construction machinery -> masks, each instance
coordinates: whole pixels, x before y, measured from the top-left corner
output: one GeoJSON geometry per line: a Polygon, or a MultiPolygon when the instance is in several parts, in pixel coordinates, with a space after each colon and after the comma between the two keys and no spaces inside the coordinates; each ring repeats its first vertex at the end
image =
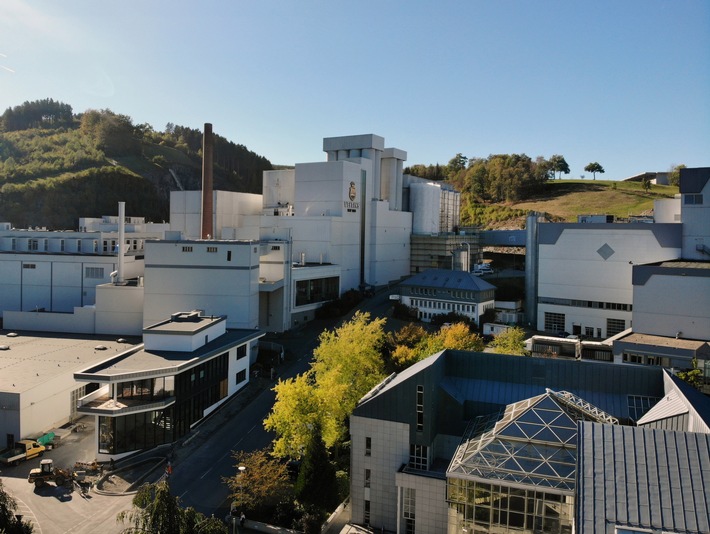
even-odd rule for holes
{"type": "Polygon", "coordinates": [[[40,461],[40,467],[32,469],[29,474],[28,479],[28,483],[34,483],[36,488],[40,488],[44,486],[49,482],[53,482],[58,488],[66,485],[73,486],[74,476],[74,472],[68,469],[64,469],[53,466],[53,459],[44,459],[40,461]]]}

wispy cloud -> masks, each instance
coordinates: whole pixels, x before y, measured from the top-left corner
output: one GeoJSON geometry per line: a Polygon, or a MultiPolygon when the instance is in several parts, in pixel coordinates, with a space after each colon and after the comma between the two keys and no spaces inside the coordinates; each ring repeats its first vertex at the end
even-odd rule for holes
{"type": "Polygon", "coordinates": [[[15,70],[12,69],[6,66],[2,65],[0,65],[0,69],[1,68],[11,73],[15,73],[15,70]]]}

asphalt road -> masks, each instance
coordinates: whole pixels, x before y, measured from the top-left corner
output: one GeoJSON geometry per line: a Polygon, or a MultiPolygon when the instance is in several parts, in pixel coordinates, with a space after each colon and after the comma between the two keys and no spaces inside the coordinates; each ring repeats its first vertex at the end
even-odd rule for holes
{"type": "MultiPolygon", "coordinates": [[[[26,480],[31,469],[39,466],[40,459],[37,458],[13,467],[3,467],[0,473],[5,490],[18,502],[18,509],[16,513],[33,522],[35,534],[92,534],[99,532],[110,534],[119,534],[123,527],[115,521],[118,513],[131,507],[132,495],[122,496],[106,496],[91,492],[85,496],[78,491],[72,491],[50,484],[38,490],[26,480]]],[[[76,433],[72,432],[62,439],[60,446],[44,453],[44,458],[52,458],[56,467],[72,467],[76,461],[88,462],[93,460],[93,423],[83,431],[76,433]]],[[[89,422],[90,417],[81,420],[89,422]]]]}

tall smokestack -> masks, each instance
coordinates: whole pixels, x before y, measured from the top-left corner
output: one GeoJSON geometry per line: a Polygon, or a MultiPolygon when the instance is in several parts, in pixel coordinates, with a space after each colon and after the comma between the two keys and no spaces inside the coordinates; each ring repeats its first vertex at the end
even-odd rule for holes
{"type": "Polygon", "coordinates": [[[204,128],[202,152],[203,157],[202,174],[202,213],[201,238],[206,239],[214,237],[213,220],[213,150],[214,144],[212,128],[212,124],[205,123],[204,128]]]}

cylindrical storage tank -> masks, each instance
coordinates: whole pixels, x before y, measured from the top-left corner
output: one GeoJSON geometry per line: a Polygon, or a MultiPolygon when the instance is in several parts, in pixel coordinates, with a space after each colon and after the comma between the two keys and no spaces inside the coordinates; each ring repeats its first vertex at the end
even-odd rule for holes
{"type": "Polygon", "coordinates": [[[412,232],[415,234],[439,234],[441,191],[440,187],[434,184],[413,183],[410,187],[410,208],[413,214],[412,221],[412,232]]]}

